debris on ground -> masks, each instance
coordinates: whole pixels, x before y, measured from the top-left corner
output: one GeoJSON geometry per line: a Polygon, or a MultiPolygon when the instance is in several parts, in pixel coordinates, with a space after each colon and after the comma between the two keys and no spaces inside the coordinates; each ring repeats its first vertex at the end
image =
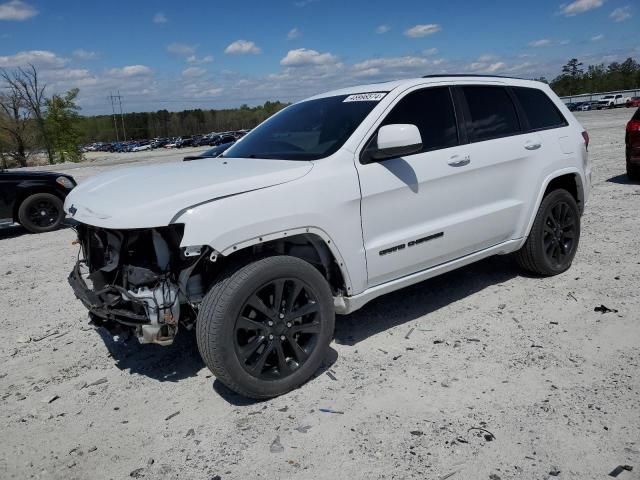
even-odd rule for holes
{"type": "Polygon", "coordinates": [[[301,433],[307,433],[311,428],[311,426],[307,426],[309,425],[305,426],[300,426],[293,429],[301,433]]]}
{"type": "Polygon", "coordinates": [[[416,328],[411,328],[405,336],[405,339],[409,339],[409,338],[415,329],[416,328]]]}
{"type": "Polygon", "coordinates": [[[337,381],[337,379],[334,374],[333,374],[329,371],[327,371],[326,374],[331,380],[336,381],[337,381]]]}
{"type": "Polygon", "coordinates": [[[107,381],[109,380],[105,377],[103,377],[87,385],[88,387],[95,386],[109,382],[107,381]]]}
{"type": "Polygon", "coordinates": [[[600,306],[596,306],[594,309],[595,312],[599,312],[603,314],[608,313],[618,313],[618,310],[609,308],[602,304],[600,306]]]}
{"type": "Polygon", "coordinates": [[[336,414],[344,414],[344,412],[342,411],[338,411],[328,408],[319,408],[319,410],[320,412],[336,414]]]}
{"type": "Polygon", "coordinates": [[[270,446],[270,452],[273,453],[282,453],[284,450],[284,448],[280,441],[280,436],[278,435],[273,441],[270,446]]]}
{"type": "Polygon", "coordinates": [[[616,468],[609,473],[609,476],[613,477],[617,477],[618,475],[624,471],[632,471],[633,467],[629,465],[618,465],[616,468]]]}
{"type": "Polygon", "coordinates": [[[165,418],[165,421],[167,421],[171,419],[180,414],[180,411],[177,411],[169,415],[165,418]]]}
{"type": "Polygon", "coordinates": [[[416,436],[420,436],[424,435],[423,431],[419,430],[414,430],[410,431],[410,434],[416,436]]]}
{"type": "Polygon", "coordinates": [[[58,395],[53,395],[48,397],[47,397],[42,400],[43,403],[49,404],[60,398],[58,395]]]}

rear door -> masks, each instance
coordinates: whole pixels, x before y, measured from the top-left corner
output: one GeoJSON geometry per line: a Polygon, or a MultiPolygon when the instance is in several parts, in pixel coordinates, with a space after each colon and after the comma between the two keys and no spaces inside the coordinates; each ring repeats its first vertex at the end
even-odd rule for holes
{"type": "Polygon", "coordinates": [[[8,172],[0,172],[0,223],[6,223],[6,221],[13,222],[13,206],[15,201],[16,191],[16,186],[18,182],[16,175],[8,172]]]}
{"type": "MultiPolygon", "coordinates": [[[[458,90],[448,87],[417,88],[392,104],[376,129],[385,124],[406,123],[418,125],[423,141],[423,150],[417,154],[366,164],[356,163],[361,183],[362,201],[361,205],[363,237],[366,252],[369,286],[374,285],[444,263],[511,239],[523,202],[513,184],[523,161],[535,154],[525,147],[515,106],[504,87],[462,87],[458,90]]],[[[375,132],[368,144],[374,144],[375,132]]]]}

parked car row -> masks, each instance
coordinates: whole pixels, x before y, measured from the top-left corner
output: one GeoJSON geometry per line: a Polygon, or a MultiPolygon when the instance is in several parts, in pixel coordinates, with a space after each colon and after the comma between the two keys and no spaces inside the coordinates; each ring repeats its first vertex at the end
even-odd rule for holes
{"type": "Polygon", "coordinates": [[[565,104],[570,111],[583,111],[609,109],[624,106],[628,108],[640,106],[640,97],[625,97],[621,94],[616,94],[614,95],[606,95],[598,100],[592,100],[581,102],[572,102],[565,104]]]}
{"type": "Polygon", "coordinates": [[[239,130],[237,131],[214,132],[204,135],[186,136],[148,139],[117,142],[96,142],[83,147],[83,151],[87,152],[91,151],[114,152],[136,152],[150,150],[158,148],[177,148],[207,146],[215,146],[232,143],[246,134],[250,130],[239,130]]]}

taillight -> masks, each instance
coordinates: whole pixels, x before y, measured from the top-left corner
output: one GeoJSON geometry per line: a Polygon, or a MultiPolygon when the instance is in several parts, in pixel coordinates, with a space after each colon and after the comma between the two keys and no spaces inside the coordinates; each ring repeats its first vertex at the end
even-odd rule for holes
{"type": "Polygon", "coordinates": [[[628,122],[626,129],[627,132],[640,132],[640,120],[632,120],[628,122]]]}
{"type": "Polygon", "coordinates": [[[589,136],[587,132],[585,131],[583,131],[582,134],[585,144],[586,149],[588,149],[589,143],[589,136]]]}

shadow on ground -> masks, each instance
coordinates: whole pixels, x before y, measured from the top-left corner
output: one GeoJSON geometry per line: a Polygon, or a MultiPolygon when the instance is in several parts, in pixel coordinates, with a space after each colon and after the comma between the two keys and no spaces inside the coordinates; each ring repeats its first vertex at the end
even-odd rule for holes
{"type": "Polygon", "coordinates": [[[628,176],[627,174],[620,174],[607,179],[607,182],[612,183],[626,185],[636,185],[640,184],[637,180],[631,180],[628,176]]]}
{"type": "Polygon", "coordinates": [[[171,346],[163,346],[152,344],[143,345],[139,344],[136,338],[132,337],[126,340],[116,340],[105,328],[97,328],[98,332],[119,369],[142,375],[163,382],[176,382],[185,378],[195,376],[205,366],[198,351],[194,332],[182,329],[171,346]]]}
{"type": "MultiPolygon", "coordinates": [[[[338,344],[353,345],[381,332],[421,317],[491,286],[507,281],[522,273],[510,257],[496,256],[378,298],[353,314],[337,318],[335,340],[338,344]]],[[[202,368],[206,368],[199,354],[194,332],[183,329],[171,346],[140,345],[135,338],[113,340],[113,336],[103,328],[98,328],[98,332],[119,369],[146,376],[161,382],[174,382],[197,375],[202,368]]],[[[211,387],[229,404],[237,406],[249,406],[260,402],[242,396],[230,390],[216,379],[211,387]]],[[[339,358],[337,352],[331,348],[320,369],[316,372],[315,377],[325,374],[339,358]]]]}
{"type": "Polygon", "coordinates": [[[343,345],[354,345],[381,332],[421,317],[486,288],[506,281],[515,277],[522,273],[510,256],[495,256],[378,298],[369,303],[359,310],[349,315],[337,318],[335,338],[336,342],[343,345]]]}

